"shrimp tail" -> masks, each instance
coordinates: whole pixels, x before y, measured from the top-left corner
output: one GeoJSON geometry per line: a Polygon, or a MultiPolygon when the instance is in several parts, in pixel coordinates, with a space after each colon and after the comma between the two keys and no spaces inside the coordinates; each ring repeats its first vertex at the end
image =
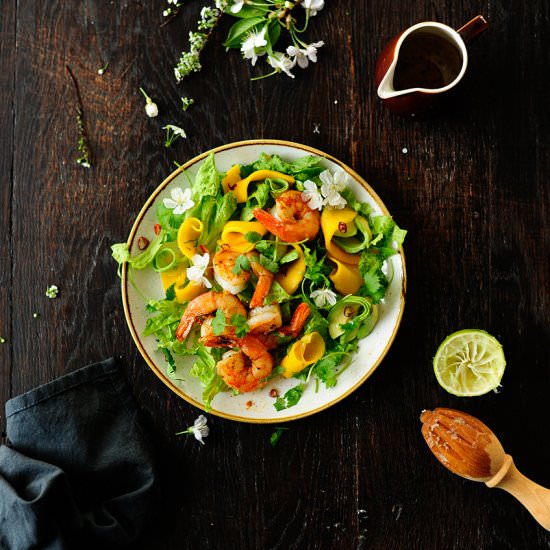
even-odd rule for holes
{"type": "Polygon", "coordinates": [[[308,304],[302,301],[298,306],[294,312],[290,322],[287,326],[280,329],[279,333],[286,336],[291,336],[294,338],[296,338],[303,328],[311,312],[310,308],[308,304]]]}
{"type": "Polygon", "coordinates": [[[279,236],[283,233],[285,228],[285,224],[281,221],[276,219],[273,215],[266,211],[257,207],[253,212],[254,217],[269,231],[275,235],[279,236]]]}

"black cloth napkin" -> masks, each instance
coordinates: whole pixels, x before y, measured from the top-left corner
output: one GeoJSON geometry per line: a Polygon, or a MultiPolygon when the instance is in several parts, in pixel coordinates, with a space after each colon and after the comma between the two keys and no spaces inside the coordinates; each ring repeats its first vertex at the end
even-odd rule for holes
{"type": "Polygon", "coordinates": [[[6,405],[6,416],[8,445],[0,446],[0,548],[9,550],[107,548],[123,548],[136,542],[154,517],[160,498],[160,493],[151,446],[146,436],[139,410],[128,386],[114,359],[108,359],[80,369],[8,401],[6,405]]]}

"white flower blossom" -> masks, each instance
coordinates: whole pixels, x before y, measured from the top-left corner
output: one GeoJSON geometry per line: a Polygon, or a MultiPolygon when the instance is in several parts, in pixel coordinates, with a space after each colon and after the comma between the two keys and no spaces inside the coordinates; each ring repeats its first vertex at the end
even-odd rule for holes
{"type": "Polygon", "coordinates": [[[171,190],[171,198],[164,198],[163,203],[166,208],[173,209],[173,212],[176,216],[184,213],[195,205],[194,201],[191,198],[191,191],[189,188],[182,190],[179,186],[171,190]]]}
{"type": "Polygon", "coordinates": [[[58,285],[49,285],[46,290],[46,295],[47,297],[52,299],[57,297],[59,290],[57,286],[58,285]]]}
{"type": "Polygon", "coordinates": [[[302,6],[306,11],[309,16],[316,16],[317,12],[323,10],[325,4],[324,0],[303,0],[302,6]]]}
{"type": "Polygon", "coordinates": [[[207,288],[211,288],[212,286],[211,282],[203,275],[208,267],[210,260],[210,256],[207,252],[203,255],[194,255],[192,259],[193,265],[186,270],[187,279],[190,281],[193,281],[201,283],[207,288]]]}
{"type": "Polygon", "coordinates": [[[346,199],[339,193],[347,187],[347,175],[342,171],[332,173],[328,170],[324,170],[319,176],[322,183],[321,188],[321,193],[325,199],[324,204],[336,209],[341,209],[345,207],[347,203],[346,199]]]}
{"type": "Polygon", "coordinates": [[[198,440],[201,444],[205,445],[203,439],[209,435],[209,428],[207,425],[207,420],[204,415],[200,415],[194,422],[193,426],[188,427],[186,430],[177,433],[176,435],[189,434],[193,434],[196,440],[198,440]]]}
{"type": "Polygon", "coordinates": [[[296,65],[296,60],[291,58],[287,55],[281,52],[273,52],[273,55],[269,55],[267,62],[274,68],[276,72],[283,72],[289,76],[289,77],[294,78],[294,75],[289,71],[296,65]]]}
{"type": "Polygon", "coordinates": [[[245,2],[243,1],[245,0],[239,0],[234,2],[230,9],[230,11],[234,14],[239,13],[242,8],[245,2]]]}
{"type": "Polygon", "coordinates": [[[321,210],[323,205],[323,198],[317,186],[312,180],[308,180],[304,182],[304,190],[301,195],[302,200],[313,210],[321,210]]]}
{"type": "Polygon", "coordinates": [[[267,44],[267,40],[265,39],[266,27],[264,26],[260,32],[252,32],[246,39],[241,46],[241,50],[245,59],[250,59],[253,66],[254,66],[258,58],[266,53],[265,47],[267,44]]]}
{"type": "Polygon", "coordinates": [[[337,297],[333,291],[328,288],[313,291],[310,295],[311,298],[314,302],[317,307],[322,308],[328,305],[331,306],[335,305],[337,297]]]}
{"type": "Polygon", "coordinates": [[[304,69],[308,66],[310,61],[314,63],[317,62],[317,49],[324,45],[324,41],[320,41],[308,45],[304,48],[298,48],[294,45],[288,46],[286,51],[289,56],[294,57],[299,67],[304,69]]]}

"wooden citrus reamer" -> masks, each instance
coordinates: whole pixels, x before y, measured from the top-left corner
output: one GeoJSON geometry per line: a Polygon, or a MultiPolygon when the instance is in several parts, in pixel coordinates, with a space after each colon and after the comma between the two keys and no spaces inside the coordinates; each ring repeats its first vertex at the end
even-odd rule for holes
{"type": "Polygon", "coordinates": [[[518,499],[544,528],[550,531],[550,490],[539,485],[530,480],[518,471],[511,456],[506,454],[500,442],[493,432],[478,419],[461,411],[445,408],[437,408],[433,411],[423,411],[420,417],[423,424],[422,434],[431,451],[442,464],[453,473],[470,480],[483,482],[490,488],[497,487],[505,490],[518,499]]]}

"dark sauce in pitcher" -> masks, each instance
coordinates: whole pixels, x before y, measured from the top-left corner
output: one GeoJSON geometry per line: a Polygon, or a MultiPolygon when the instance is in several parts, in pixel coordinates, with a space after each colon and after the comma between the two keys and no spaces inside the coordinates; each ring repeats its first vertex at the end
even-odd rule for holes
{"type": "Polygon", "coordinates": [[[393,79],[393,88],[397,91],[412,88],[438,89],[448,85],[458,76],[462,67],[462,54],[455,45],[446,39],[433,33],[419,32],[410,35],[402,43],[393,79]]]}

